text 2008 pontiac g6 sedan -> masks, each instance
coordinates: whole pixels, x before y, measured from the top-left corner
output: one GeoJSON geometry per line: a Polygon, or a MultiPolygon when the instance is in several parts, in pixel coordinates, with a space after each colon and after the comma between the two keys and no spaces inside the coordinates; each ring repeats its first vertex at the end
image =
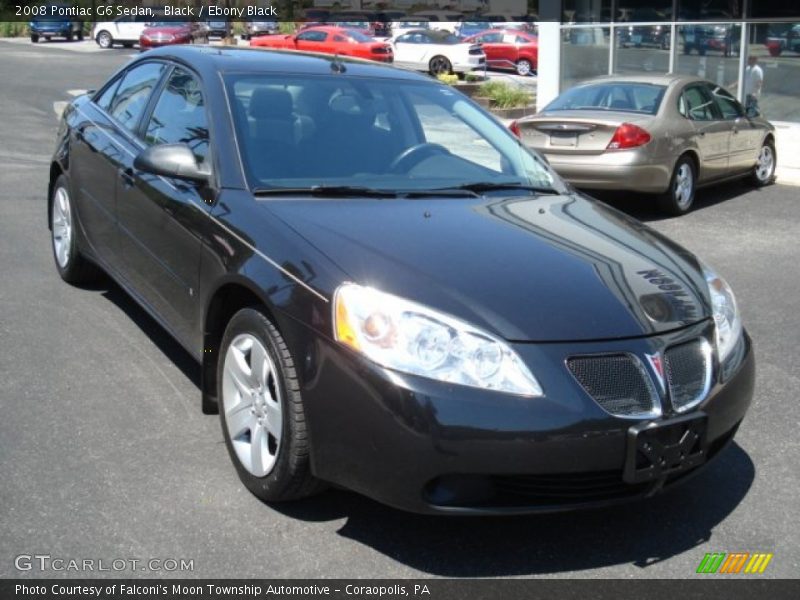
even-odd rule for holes
{"type": "Polygon", "coordinates": [[[219,408],[226,445],[242,482],[267,502],[300,498],[334,483],[407,510],[437,513],[509,513],[595,506],[648,496],[680,481],[716,456],[734,435],[752,398],[755,360],[731,289],[715,271],[684,249],[640,223],[573,190],[489,114],[458,92],[420,75],[356,60],[267,51],[176,47],[154,50],[127,65],[95,93],[74,100],[64,113],[51,170],[48,208],[56,268],[67,282],[83,281],[101,267],[202,363],[203,408],[210,413],[219,408]]]}

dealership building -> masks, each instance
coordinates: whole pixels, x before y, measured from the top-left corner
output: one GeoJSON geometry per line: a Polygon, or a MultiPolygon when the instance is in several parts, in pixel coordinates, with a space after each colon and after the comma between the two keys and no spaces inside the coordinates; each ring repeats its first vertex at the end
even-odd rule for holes
{"type": "Polygon", "coordinates": [[[748,56],[756,56],[764,77],[759,106],[764,116],[772,120],[800,122],[800,5],[794,0],[533,0],[529,5],[529,13],[539,15],[539,61],[537,105],[540,109],[561,92],[579,82],[601,75],[657,74],[670,72],[697,75],[724,86],[743,100],[748,56]]]}

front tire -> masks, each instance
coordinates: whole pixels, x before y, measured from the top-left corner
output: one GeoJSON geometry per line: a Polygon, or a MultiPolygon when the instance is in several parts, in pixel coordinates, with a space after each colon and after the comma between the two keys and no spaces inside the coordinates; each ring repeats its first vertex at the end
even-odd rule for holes
{"type": "Polygon", "coordinates": [[[113,45],[113,38],[109,32],[105,31],[102,31],[97,34],[96,39],[97,44],[104,49],[110,49],[113,45]]]}
{"type": "Polygon", "coordinates": [[[443,74],[450,74],[452,71],[452,64],[445,56],[434,56],[429,63],[429,71],[431,75],[436,76],[443,74]]]}
{"type": "Polygon", "coordinates": [[[311,495],[324,489],[324,485],[312,475],[310,470],[309,441],[303,402],[292,357],[281,335],[263,312],[255,308],[246,308],[237,312],[229,322],[221,343],[217,368],[217,394],[220,402],[219,411],[226,447],[242,482],[254,495],[267,502],[293,500],[311,495]]]}
{"type": "Polygon", "coordinates": [[[765,140],[759,152],[757,162],[749,179],[752,184],[757,187],[762,187],[774,182],[777,159],[774,143],[770,140],[765,140]]]}
{"type": "Polygon", "coordinates": [[[70,197],[67,179],[64,175],[60,175],[53,187],[50,212],[51,242],[56,267],[62,279],[71,284],[76,284],[89,282],[97,277],[97,269],[82,256],[78,248],[77,229],[74,207],[70,197]]]}
{"type": "Polygon", "coordinates": [[[30,37],[32,43],[38,43],[39,39],[39,36],[35,34],[32,34],[30,37]]]}
{"type": "Polygon", "coordinates": [[[674,216],[679,216],[685,214],[691,210],[695,198],[697,176],[694,162],[687,156],[682,156],[677,162],[671,178],[669,188],[659,199],[659,207],[664,213],[674,216]]]}

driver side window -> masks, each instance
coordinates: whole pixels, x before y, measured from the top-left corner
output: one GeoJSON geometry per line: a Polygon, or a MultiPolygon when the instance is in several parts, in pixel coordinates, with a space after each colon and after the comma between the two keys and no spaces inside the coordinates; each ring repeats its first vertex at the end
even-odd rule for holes
{"type": "Polygon", "coordinates": [[[680,114],[692,120],[699,121],[710,121],[715,119],[714,104],[713,100],[705,89],[698,85],[694,85],[686,88],[680,98],[679,103],[679,110],[680,114]]]}

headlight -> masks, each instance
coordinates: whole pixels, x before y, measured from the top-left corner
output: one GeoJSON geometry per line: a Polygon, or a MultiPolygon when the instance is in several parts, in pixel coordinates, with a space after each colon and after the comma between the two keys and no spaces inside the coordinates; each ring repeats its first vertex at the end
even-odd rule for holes
{"type": "Polygon", "coordinates": [[[733,350],[742,333],[742,324],[734,294],[728,283],[709,267],[703,264],[703,272],[709,288],[715,326],[717,351],[720,363],[723,363],[733,350]]]}
{"type": "Polygon", "coordinates": [[[542,387],[516,354],[505,342],[462,321],[419,304],[371,288],[345,282],[337,289],[334,299],[334,329],[335,339],[377,363],[390,369],[451,383],[527,396],[543,396],[542,387]]]}

